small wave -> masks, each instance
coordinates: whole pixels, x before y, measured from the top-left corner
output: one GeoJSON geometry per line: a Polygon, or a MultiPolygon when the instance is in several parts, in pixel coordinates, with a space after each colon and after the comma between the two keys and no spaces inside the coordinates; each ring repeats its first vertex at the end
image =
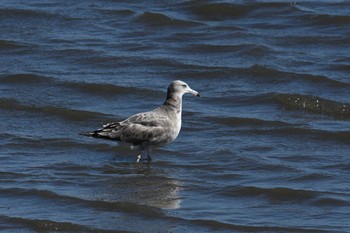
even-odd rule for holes
{"type": "Polygon", "coordinates": [[[220,20],[227,19],[238,18],[244,15],[249,12],[249,10],[246,6],[237,4],[225,3],[207,3],[209,4],[204,4],[193,7],[193,12],[201,18],[208,20],[220,20]]]}
{"type": "Polygon", "coordinates": [[[284,137],[297,136],[303,136],[303,137],[307,136],[311,138],[316,140],[335,141],[341,143],[349,144],[350,132],[350,131],[336,131],[316,130],[308,128],[296,127],[282,127],[284,128],[262,129],[251,129],[237,130],[237,132],[239,132],[243,134],[272,135],[279,135],[284,137]]]}
{"type": "Polygon", "coordinates": [[[348,37],[336,37],[329,35],[325,36],[317,35],[319,36],[307,35],[300,35],[294,36],[290,35],[287,37],[284,36],[280,37],[276,36],[280,41],[284,43],[295,44],[314,45],[317,44],[322,45],[320,44],[329,45],[337,45],[344,44],[348,41],[348,37]]]}
{"type": "Polygon", "coordinates": [[[331,66],[334,70],[339,71],[350,72],[350,65],[348,64],[338,64],[334,65],[331,65],[331,66]]]}
{"type": "Polygon", "coordinates": [[[222,124],[229,126],[235,127],[244,125],[259,126],[275,126],[277,127],[290,126],[289,124],[281,121],[268,121],[254,118],[250,118],[230,117],[214,117],[208,116],[210,117],[206,117],[206,120],[222,124]]]}
{"type": "MultiPolygon", "coordinates": [[[[11,75],[0,76],[0,83],[10,84],[14,85],[18,84],[29,85],[27,84],[42,85],[54,85],[60,87],[72,89],[84,92],[91,94],[105,96],[111,96],[131,94],[131,95],[150,96],[160,97],[165,95],[162,91],[155,90],[143,88],[134,87],[120,86],[114,84],[98,83],[75,82],[65,81],[59,81],[52,77],[43,76],[32,74],[15,74],[11,75]]],[[[59,111],[60,108],[56,108],[56,110],[50,107],[44,108],[43,106],[42,111],[50,112],[59,111]]],[[[4,104],[10,100],[0,99],[0,103],[4,104]]],[[[14,100],[13,100],[15,105],[13,106],[14,109],[20,104],[14,100]]]]}
{"type": "Polygon", "coordinates": [[[122,56],[124,55],[118,56],[105,56],[100,55],[88,56],[80,56],[79,54],[79,59],[74,60],[74,62],[90,66],[95,66],[101,68],[101,67],[110,68],[114,68],[117,66],[124,67],[135,67],[135,64],[141,64],[145,62],[147,62],[146,59],[140,57],[130,56],[122,56]]]}
{"type": "MultiPolygon", "coordinates": [[[[84,143],[76,141],[71,139],[65,138],[43,138],[25,137],[7,134],[3,137],[0,138],[3,140],[2,145],[5,145],[6,147],[19,148],[38,148],[36,149],[45,148],[69,148],[78,149],[76,148],[87,149],[102,152],[110,152],[110,146],[105,144],[93,143],[84,143]]],[[[79,137],[78,133],[76,137],[79,137]]]]}
{"type": "Polygon", "coordinates": [[[22,196],[26,197],[31,196],[38,197],[44,199],[48,199],[52,201],[60,201],[64,202],[68,204],[75,204],[84,205],[88,207],[100,209],[105,209],[109,211],[118,211],[130,213],[136,213],[141,214],[148,217],[162,217],[164,216],[162,211],[155,207],[135,203],[127,202],[115,202],[99,200],[89,200],[76,197],[59,194],[51,191],[45,190],[34,189],[14,188],[9,188],[7,189],[0,189],[0,194],[5,195],[18,196],[22,196]]]}
{"type": "Polygon", "coordinates": [[[0,83],[15,84],[25,84],[34,83],[32,84],[41,83],[50,83],[54,81],[54,79],[49,77],[36,75],[32,74],[12,74],[14,75],[9,75],[1,77],[0,78],[0,83]]]}
{"type": "Polygon", "coordinates": [[[4,8],[0,8],[0,17],[22,20],[23,23],[28,23],[29,21],[34,22],[40,23],[41,25],[44,24],[51,22],[54,20],[70,21],[75,20],[81,20],[81,18],[77,17],[71,17],[64,14],[66,13],[57,13],[53,11],[49,11],[34,9],[22,9],[4,8]]]}
{"type": "Polygon", "coordinates": [[[20,18],[25,18],[40,19],[45,18],[47,19],[57,17],[58,15],[51,13],[42,11],[26,9],[17,9],[5,8],[1,8],[0,10],[0,14],[2,17],[11,18],[17,17],[20,18]]]}
{"type": "Polygon", "coordinates": [[[276,81],[280,80],[282,82],[292,82],[294,81],[305,82],[305,81],[317,84],[321,83],[325,83],[325,84],[337,87],[346,87],[350,84],[335,80],[325,76],[319,75],[315,75],[299,73],[289,72],[285,71],[281,71],[271,67],[267,67],[262,65],[254,65],[250,67],[245,69],[241,69],[241,73],[255,76],[259,76],[259,79],[263,76],[267,77],[276,81]]]}
{"type": "MultiPolygon", "coordinates": [[[[70,63],[73,59],[75,60],[84,59],[88,60],[89,59],[94,59],[98,60],[100,58],[94,58],[97,57],[100,53],[101,55],[101,52],[91,49],[86,49],[70,48],[67,48],[63,49],[58,49],[53,52],[52,56],[59,58],[65,59],[69,59],[70,63]]],[[[106,61],[108,60],[107,58],[106,61]]]]}
{"type": "MultiPolygon", "coordinates": [[[[345,88],[350,87],[349,83],[336,80],[326,76],[292,72],[284,71],[279,70],[273,67],[269,67],[264,65],[257,64],[247,67],[234,67],[206,66],[190,65],[179,63],[175,65],[187,70],[184,74],[180,73],[180,75],[184,75],[188,77],[197,78],[199,76],[204,77],[208,79],[215,79],[219,76],[221,81],[223,77],[230,78],[234,75],[244,76],[245,77],[258,80],[260,81],[264,78],[267,82],[280,83],[296,82],[303,83],[310,83],[314,85],[322,85],[334,87],[343,87],[345,88]]],[[[270,48],[261,47],[262,50],[270,48]]]]}
{"type": "Polygon", "coordinates": [[[13,172],[10,172],[0,171],[0,175],[2,178],[2,180],[6,180],[10,179],[13,180],[17,180],[21,178],[27,177],[30,175],[26,174],[13,172]]]}
{"type": "Polygon", "coordinates": [[[125,95],[127,94],[145,96],[155,96],[157,97],[162,96],[165,94],[163,92],[144,88],[132,87],[120,86],[112,84],[94,83],[83,83],[71,82],[67,82],[62,84],[64,85],[64,86],[92,94],[97,95],[108,96],[125,95]]]}
{"type": "Polygon", "coordinates": [[[104,14],[118,15],[123,16],[129,16],[134,14],[136,13],[132,10],[128,9],[120,9],[116,10],[112,9],[100,9],[99,11],[104,14]]]}
{"type": "Polygon", "coordinates": [[[95,119],[99,117],[108,117],[105,114],[88,111],[82,110],[69,109],[61,107],[49,106],[39,106],[31,105],[33,106],[25,105],[14,99],[7,99],[1,98],[0,101],[0,109],[23,111],[25,111],[51,115],[63,118],[69,120],[73,121],[77,121],[95,119]]]}
{"type": "Polygon", "coordinates": [[[17,43],[10,41],[4,40],[0,40],[0,49],[6,49],[19,48],[23,47],[23,46],[17,43]]]}
{"type": "Polygon", "coordinates": [[[163,14],[159,13],[150,12],[146,12],[137,18],[138,23],[139,22],[144,23],[154,26],[167,26],[186,27],[190,27],[202,25],[202,24],[197,22],[191,21],[183,20],[172,18],[163,14]]]}
{"type": "Polygon", "coordinates": [[[237,187],[227,187],[222,190],[221,194],[229,196],[252,197],[264,197],[268,199],[273,202],[304,202],[315,198],[320,195],[314,191],[285,188],[280,187],[274,188],[263,188],[252,186],[239,186],[237,187]]]}
{"type": "Polygon", "coordinates": [[[190,7],[193,13],[202,19],[215,21],[222,20],[235,19],[246,16],[246,15],[254,13],[256,11],[260,11],[266,9],[270,11],[278,12],[286,14],[294,11],[294,8],[290,7],[290,4],[265,2],[256,3],[240,4],[229,3],[225,2],[219,3],[209,3],[199,4],[196,2],[198,4],[193,4],[190,7]]]}
{"type": "Polygon", "coordinates": [[[314,113],[328,115],[340,119],[350,119],[350,105],[346,103],[341,103],[334,101],[325,99],[315,96],[308,95],[290,94],[278,94],[276,97],[277,100],[284,108],[292,110],[303,110],[314,113]]]}
{"type": "MultiPolygon", "coordinates": [[[[350,171],[350,163],[337,163],[335,164],[323,166],[323,168],[329,170],[329,169],[342,170],[348,172],[350,171]]],[[[350,134],[349,132],[349,137],[347,138],[350,138],[350,134]]],[[[349,140],[346,141],[349,142],[349,140]]]]}
{"type": "MultiPolygon", "coordinates": [[[[8,195],[8,194],[12,195],[23,196],[37,196],[39,197],[51,199],[52,198],[66,198],[53,192],[45,190],[32,189],[14,188],[8,188],[6,189],[0,189],[0,193],[4,195],[8,195]]],[[[67,199],[74,199],[76,198],[71,198],[67,197],[67,199]]]]}
{"type": "Polygon", "coordinates": [[[220,45],[202,44],[194,44],[187,48],[184,48],[183,50],[190,53],[194,52],[207,53],[231,53],[232,51],[236,51],[240,49],[241,46],[239,45],[220,45]]]}
{"type": "Polygon", "coordinates": [[[275,94],[274,94],[269,93],[265,94],[250,96],[227,96],[213,97],[209,98],[205,101],[207,101],[210,103],[217,104],[219,104],[223,106],[227,105],[228,106],[232,106],[236,105],[240,106],[244,105],[245,106],[250,105],[265,104],[269,104],[274,101],[274,98],[275,94]]]}
{"type": "Polygon", "coordinates": [[[332,198],[321,198],[313,203],[315,204],[313,205],[320,206],[336,206],[334,207],[341,206],[349,206],[350,204],[349,202],[344,200],[332,198]]]}
{"type": "Polygon", "coordinates": [[[186,52],[193,53],[193,52],[198,53],[206,53],[210,54],[215,53],[243,53],[247,55],[253,55],[257,56],[258,55],[271,53],[272,49],[262,45],[250,44],[227,45],[211,44],[194,44],[196,45],[192,45],[188,48],[186,48],[182,49],[186,52]]]}
{"type": "Polygon", "coordinates": [[[333,25],[331,26],[338,25],[349,25],[350,23],[350,16],[346,15],[336,15],[322,14],[318,14],[316,15],[310,15],[308,16],[312,21],[317,23],[317,25],[333,25]]]}
{"type": "Polygon", "coordinates": [[[219,229],[228,230],[236,232],[289,232],[310,233],[319,233],[323,232],[325,233],[329,231],[319,229],[305,228],[301,228],[295,227],[297,228],[290,227],[268,226],[243,225],[231,224],[213,220],[204,220],[200,219],[198,220],[186,220],[189,222],[198,225],[207,227],[211,229],[219,229]]]}
{"type": "Polygon", "coordinates": [[[318,9],[314,7],[308,7],[302,4],[296,4],[294,5],[295,9],[296,9],[301,12],[304,13],[302,17],[306,23],[307,22],[316,23],[317,26],[322,26],[322,25],[326,26],[330,25],[334,26],[337,25],[341,26],[344,25],[348,25],[350,22],[350,16],[339,12],[339,9],[346,9],[348,4],[346,1],[341,3],[341,7],[335,0],[334,5],[330,2],[325,6],[326,10],[324,9],[318,9]]]}
{"type": "MultiPolygon", "coordinates": [[[[34,219],[15,217],[0,215],[0,222],[5,221],[8,228],[9,232],[16,232],[16,229],[20,228],[21,229],[24,227],[28,228],[37,232],[93,232],[110,233],[114,232],[118,233],[118,231],[107,230],[99,229],[94,228],[69,222],[60,222],[48,220],[40,219],[34,219]]],[[[1,230],[6,230],[6,226],[2,226],[1,230]]]]}
{"type": "Polygon", "coordinates": [[[331,179],[333,178],[333,176],[324,174],[317,173],[313,173],[311,174],[303,175],[303,176],[291,179],[291,180],[296,181],[304,182],[307,181],[319,181],[331,179]]]}

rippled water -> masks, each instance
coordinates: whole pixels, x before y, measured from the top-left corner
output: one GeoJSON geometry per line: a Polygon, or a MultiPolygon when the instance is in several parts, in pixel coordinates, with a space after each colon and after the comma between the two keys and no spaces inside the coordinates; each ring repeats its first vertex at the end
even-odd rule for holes
{"type": "Polygon", "coordinates": [[[350,80],[350,2],[346,1],[137,1],[19,1],[1,0],[0,5],[0,114],[0,212],[0,229],[9,232],[306,232],[350,232],[350,80]],[[79,136],[79,132],[98,128],[104,123],[123,119],[135,113],[152,109],[163,103],[167,86],[174,79],[181,79],[203,95],[201,99],[184,96],[183,127],[178,139],[171,145],[154,151],[152,163],[135,163],[135,152],[116,143],[79,136]]]}

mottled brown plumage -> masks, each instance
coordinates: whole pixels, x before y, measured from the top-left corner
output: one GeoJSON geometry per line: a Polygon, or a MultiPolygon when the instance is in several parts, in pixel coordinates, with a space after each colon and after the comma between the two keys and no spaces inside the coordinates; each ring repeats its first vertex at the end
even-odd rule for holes
{"type": "Polygon", "coordinates": [[[183,94],[190,93],[196,96],[200,96],[198,92],[193,90],[184,82],[178,80],[171,83],[168,88],[167,97],[163,105],[151,111],[136,114],[120,122],[115,122],[106,124],[100,129],[92,132],[84,133],[84,135],[100,138],[109,139],[130,143],[134,146],[139,146],[140,152],[137,156],[137,161],[138,163],[144,150],[147,150],[147,157],[149,161],[151,159],[150,155],[152,147],[156,147],[163,146],[170,143],[175,140],[179,133],[181,128],[182,98],[183,94]]]}

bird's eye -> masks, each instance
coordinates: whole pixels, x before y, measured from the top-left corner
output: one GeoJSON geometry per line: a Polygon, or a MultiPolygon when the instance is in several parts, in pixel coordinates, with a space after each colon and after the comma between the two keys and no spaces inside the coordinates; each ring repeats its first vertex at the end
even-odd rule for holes
{"type": "Polygon", "coordinates": [[[181,85],[185,88],[188,86],[185,84],[181,85]]]}

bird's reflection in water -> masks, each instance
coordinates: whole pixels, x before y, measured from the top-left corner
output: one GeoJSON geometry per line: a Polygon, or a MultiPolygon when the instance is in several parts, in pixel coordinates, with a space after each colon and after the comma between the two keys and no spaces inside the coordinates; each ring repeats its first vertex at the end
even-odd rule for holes
{"type": "Polygon", "coordinates": [[[181,201],[179,194],[181,187],[181,182],[175,179],[170,177],[158,166],[153,163],[124,163],[116,162],[114,163],[110,163],[103,168],[103,172],[110,175],[104,182],[104,191],[102,196],[105,201],[112,201],[133,203],[165,209],[180,209],[181,201]]]}

